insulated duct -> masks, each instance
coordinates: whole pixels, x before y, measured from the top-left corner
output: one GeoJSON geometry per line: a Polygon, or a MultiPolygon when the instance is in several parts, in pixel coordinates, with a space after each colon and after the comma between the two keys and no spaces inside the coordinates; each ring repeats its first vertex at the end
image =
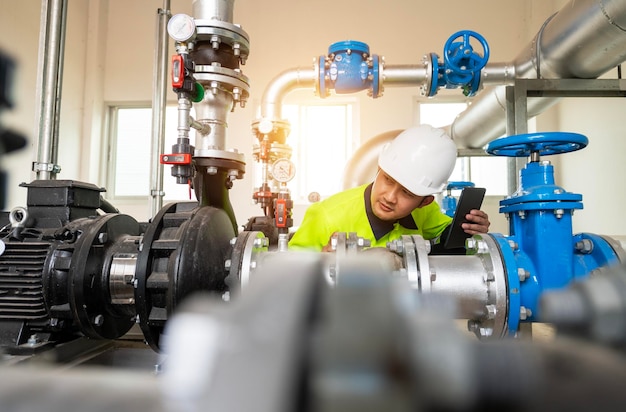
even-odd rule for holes
{"type": "MultiPolygon", "coordinates": [[[[572,0],[559,11],[544,22],[541,28],[532,41],[507,67],[514,75],[506,78],[544,79],[575,78],[587,79],[596,78],[626,60],[626,2],[622,0],[572,0]]],[[[450,133],[459,148],[480,148],[490,141],[504,134],[506,129],[505,100],[506,86],[498,86],[489,91],[482,92],[473,102],[471,106],[457,117],[450,127],[450,133]]],[[[528,100],[528,116],[533,118],[557,102],[559,98],[542,98],[528,100]]],[[[483,80],[489,75],[486,69],[483,73],[483,80]]]]}

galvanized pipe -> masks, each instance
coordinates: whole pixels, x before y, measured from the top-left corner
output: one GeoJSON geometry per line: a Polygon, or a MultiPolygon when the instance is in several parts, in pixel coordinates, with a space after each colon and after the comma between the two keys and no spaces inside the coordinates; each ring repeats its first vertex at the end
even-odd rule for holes
{"type": "Polygon", "coordinates": [[[457,298],[458,306],[456,316],[460,319],[479,319],[485,316],[485,308],[489,301],[489,294],[492,293],[484,279],[486,271],[482,261],[479,256],[449,255],[451,256],[428,256],[431,273],[422,273],[422,291],[448,295],[457,298]]]}
{"type": "MultiPolygon", "coordinates": [[[[515,78],[541,79],[558,78],[596,78],[626,60],[626,3],[622,0],[572,0],[557,13],[548,19],[528,46],[522,50],[510,65],[514,70],[515,78]]],[[[479,148],[506,132],[505,86],[499,86],[490,91],[480,94],[469,108],[458,116],[450,126],[450,134],[461,148],[479,148]]],[[[557,102],[558,98],[529,99],[528,106],[528,118],[536,116],[557,102]]]]}
{"type": "Polygon", "coordinates": [[[37,91],[37,98],[41,103],[37,112],[38,130],[38,147],[37,160],[33,165],[33,169],[36,173],[37,179],[53,179],[60,169],[56,164],[58,155],[58,126],[60,113],[62,68],[66,22],[67,0],[43,0],[42,5],[42,28],[39,41],[39,59],[40,65],[38,70],[41,87],[37,91]]]}
{"type": "Polygon", "coordinates": [[[427,69],[426,65],[385,65],[383,71],[383,86],[402,87],[414,87],[423,84],[430,75],[427,69]]]}
{"type": "Polygon", "coordinates": [[[163,190],[163,165],[160,164],[160,154],[164,153],[165,133],[165,119],[167,80],[168,54],[168,43],[167,24],[171,15],[170,10],[170,0],[163,0],[163,9],[158,9],[157,14],[155,55],[153,79],[151,149],[151,216],[155,216],[163,205],[163,198],[165,194],[163,190]]]}
{"type": "Polygon", "coordinates": [[[205,19],[209,20],[212,19],[232,23],[233,19],[234,0],[194,0],[192,4],[193,15],[195,19],[205,19]]]}
{"type": "MultiPolygon", "coordinates": [[[[277,120],[282,118],[282,104],[285,97],[288,93],[298,89],[315,88],[319,80],[317,71],[313,69],[305,69],[300,67],[296,67],[282,72],[272,80],[264,92],[262,99],[261,110],[261,117],[264,118],[277,120]]],[[[383,84],[387,86],[396,87],[411,87],[418,86],[426,80],[429,75],[425,66],[421,65],[392,65],[384,67],[383,74],[384,77],[383,84]]]]}
{"type": "Polygon", "coordinates": [[[314,88],[317,80],[316,71],[313,69],[306,69],[298,67],[297,68],[289,69],[281,73],[272,80],[264,92],[262,97],[261,114],[261,118],[276,119],[281,119],[282,113],[282,102],[286,95],[293,90],[305,88],[314,88]]]}

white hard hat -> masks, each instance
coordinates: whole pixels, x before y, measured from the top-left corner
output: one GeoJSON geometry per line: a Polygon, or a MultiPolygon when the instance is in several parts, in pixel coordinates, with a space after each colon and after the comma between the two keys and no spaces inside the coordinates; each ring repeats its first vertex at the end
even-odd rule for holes
{"type": "Polygon", "coordinates": [[[441,192],[445,187],[455,166],[457,154],[456,145],[443,129],[434,128],[429,125],[421,125],[416,127],[408,128],[401,133],[392,141],[384,146],[379,156],[378,164],[381,169],[413,194],[420,196],[426,196],[441,192]]]}

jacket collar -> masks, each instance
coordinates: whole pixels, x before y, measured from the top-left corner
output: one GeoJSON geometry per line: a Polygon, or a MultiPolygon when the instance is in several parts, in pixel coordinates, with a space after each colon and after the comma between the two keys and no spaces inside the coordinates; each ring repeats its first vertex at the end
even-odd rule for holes
{"type": "Polygon", "coordinates": [[[372,209],[371,199],[371,195],[373,183],[370,183],[366,188],[364,192],[364,197],[366,213],[373,233],[377,241],[394,229],[394,223],[398,223],[405,228],[417,230],[418,228],[411,214],[399,219],[395,222],[382,220],[375,215],[372,209]]]}

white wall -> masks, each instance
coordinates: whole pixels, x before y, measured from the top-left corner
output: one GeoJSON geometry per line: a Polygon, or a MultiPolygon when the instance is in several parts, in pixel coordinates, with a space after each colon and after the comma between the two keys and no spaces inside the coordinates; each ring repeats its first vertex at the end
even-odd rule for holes
{"type": "Polygon", "coordinates": [[[617,98],[601,98],[569,99],[562,101],[559,108],[561,119],[561,130],[581,133],[589,138],[589,144],[585,149],[562,155],[560,161],[560,183],[567,191],[583,194],[584,209],[574,214],[574,232],[588,232],[612,236],[622,236],[626,234],[626,220],[623,213],[626,195],[623,189],[626,178],[626,163],[624,159],[626,152],[626,139],[623,125],[619,121],[626,112],[626,100],[617,98]]]}
{"type": "MultiPolygon", "coordinates": [[[[491,62],[509,61],[527,46],[546,18],[565,4],[564,0],[515,2],[495,0],[447,0],[445,4],[407,0],[376,1],[372,0],[320,0],[315,2],[287,0],[235,0],[234,19],[251,37],[251,54],[242,72],[251,79],[251,94],[248,106],[230,114],[227,145],[243,152],[248,163],[245,179],[236,182],[230,194],[240,224],[262,211],[252,201],[252,135],[250,129],[265,87],[283,70],[299,66],[310,68],[314,57],[327,54],[328,45],[341,40],[357,40],[369,44],[371,53],[384,56],[388,64],[418,63],[426,52],[441,53],[448,37],[457,30],[472,29],[486,37],[491,49],[491,62]]],[[[102,148],[103,106],[108,102],[151,101],[153,72],[156,12],[164,3],[159,0],[91,0],[69,2],[65,74],[63,86],[59,162],[64,169],[58,178],[84,180],[104,186],[104,168],[98,165],[102,148]]],[[[612,222],[620,213],[618,184],[624,168],[618,157],[624,144],[619,135],[621,103],[609,98],[601,104],[578,100],[564,101],[538,118],[538,129],[575,131],[587,134],[591,140],[590,148],[555,159],[558,181],[565,189],[584,194],[585,209],[574,216],[575,230],[618,235],[626,233],[625,223],[612,222]]],[[[0,47],[18,59],[18,78],[15,86],[17,109],[2,114],[1,123],[31,136],[30,149],[0,159],[4,168],[10,170],[9,207],[24,204],[25,190],[16,186],[35,177],[30,171],[30,162],[34,159],[37,56],[41,2],[34,0],[22,1],[0,0],[0,47]]],[[[416,88],[386,89],[383,97],[375,100],[359,93],[361,141],[387,131],[412,125],[413,99],[420,91],[416,88]]],[[[498,199],[486,199],[485,206],[493,221],[492,231],[508,233],[506,221],[498,212],[498,199]]],[[[142,220],[149,218],[149,205],[116,204],[122,211],[142,220]]],[[[172,1],[172,13],[191,13],[191,0],[172,1]]],[[[305,209],[295,208],[294,219],[297,226],[305,209]]],[[[174,101],[175,97],[170,91],[167,99],[174,101]]]]}
{"type": "MultiPolygon", "coordinates": [[[[37,80],[41,2],[33,0],[23,1],[0,0],[0,49],[16,60],[17,68],[13,92],[16,108],[3,112],[0,118],[0,125],[23,133],[29,140],[27,149],[0,158],[3,169],[9,171],[9,181],[7,209],[20,205],[25,205],[26,189],[19,187],[19,183],[32,181],[36,175],[31,172],[31,163],[36,160],[37,126],[36,112],[39,101],[37,97],[40,84],[37,80]]],[[[60,136],[57,163],[63,167],[59,179],[79,179],[80,149],[83,140],[82,128],[83,122],[83,95],[84,89],[88,2],[72,2],[67,14],[67,24],[64,72],[60,120],[60,136]]]]}

